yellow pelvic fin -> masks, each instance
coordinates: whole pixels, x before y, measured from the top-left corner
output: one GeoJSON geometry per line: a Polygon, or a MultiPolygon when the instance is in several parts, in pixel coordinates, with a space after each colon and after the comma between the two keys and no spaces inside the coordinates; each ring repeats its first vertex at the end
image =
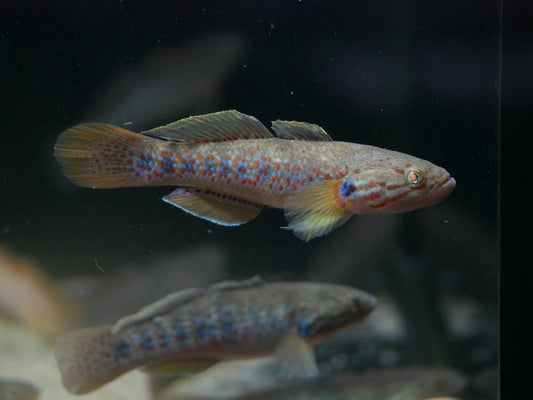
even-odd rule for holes
{"type": "Polygon", "coordinates": [[[285,121],[277,120],[272,122],[272,128],[277,134],[278,138],[290,140],[322,141],[332,141],[332,139],[325,131],[325,130],[318,125],[304,122],[292,121],[285,121]]]}
{"type": "Polygon", "coordinates": [[[292,230],[295,235],[299,238],[306,241],[326,234],[340,226],[348,220],[352,214],[346,210],[339,196],[339,186],[344,180],[325,180],[308,186],[291,197],[285,208],[285,214],[289,223],[287,228],[292,230]]]}
{"type": "Polygon", "coordinates": [[[243,224],[256,217],[261,212],[263,205],[229,195],[207,190],[195,188],[180,188],[175,190],[162,198],[166,202],[172,204],[193,215],[224,226],[235,226],[243,224]]]}
{"type": "Polygon", "coordinates": [[[172,123],[143,132],[142,133],[146,135],[182,143],[198,143],[217,142],[244,139],[264,139],[273,138],[272,133],[259,121],[255,118],[234,110],[228,110],[219,112],[185,118],[172,123]]]}

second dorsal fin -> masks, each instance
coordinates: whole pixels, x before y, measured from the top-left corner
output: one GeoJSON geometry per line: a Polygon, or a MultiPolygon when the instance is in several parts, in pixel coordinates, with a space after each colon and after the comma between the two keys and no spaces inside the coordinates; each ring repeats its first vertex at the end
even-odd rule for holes
{"type": "Polygon", "coordinates": [[[185,118],[169,124],[146,131],[141,132],[145,135],[167,140],[183,143],[203,143],[227,141],[243,139],[262,139],[273,138],[272,133],[259,121],[253,117],[233,110],[219,112],[185,118]]]}
{"type": "Polygon", "coordinates": [[[292,121],[285,121],[277,120],[272,122],[272,128],[276,133],[278,137],[282,139],[293,140],[320,141],[332,141],[332,138],[326,133],[324,129],[317,125],[304,122],[292,121]]]}
{"type": "Polygon", "coordinates": [[[210,286],[209,289],[212,290],[222,291],[235,289],[239,289],[249,287],[258,286],[262,285],[266,283],[259,275],[255,275],[247,280],[238,281],[232,280],[227,280],[219,282],[210,286]]]}

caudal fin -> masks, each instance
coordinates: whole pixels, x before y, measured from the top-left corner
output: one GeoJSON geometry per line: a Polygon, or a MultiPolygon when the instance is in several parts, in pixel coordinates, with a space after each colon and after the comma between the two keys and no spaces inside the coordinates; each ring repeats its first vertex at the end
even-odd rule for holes
{"type": "Polygon", "coordinates": [[[139,145],[146,141],[154,140],[147,137],[115,126],[99,123],[85,123],[74,126],[62,133],[57,140],[54,151],[55,156],[64,174],[77,185],[95,188],[110,188],[140,185],[133,177],[132,156],[139,145]]]}
{"type": "Polygon", "coordinates": [[[85,394],[96,389],[130,369],[116,364],[114,354],[115,347],[113,337],[109,328],[93,328],[73,331],[59,336],[56,343],[55,352],[64,387],[72,394],[85,394]]]}

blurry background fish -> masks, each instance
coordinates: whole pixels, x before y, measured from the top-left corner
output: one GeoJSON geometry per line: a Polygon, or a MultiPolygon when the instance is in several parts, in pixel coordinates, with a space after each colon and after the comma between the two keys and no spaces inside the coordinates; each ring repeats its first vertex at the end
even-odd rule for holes
{"type": "Polygon", "coordinates": [[[37,263],[26,258],[14,255],[0,247],[0,318],[5,317],[11,318],[49,339],[54,339],[56,335],[76,325],[77,316],[74,305],[54,282],[48,277],[37,263]]]}
{"type": "MultiPolygon", "coordinates": [[[[160,2],[79,2],[70,6],[57,2],[1,2],[0,9],[5,20],[0,38],[0,72],[4,78],[0,170],[0,242],[16,262],[1,282],[31,286],[36,293],[48,293],[37,281],[43,277],[74,305],[82,305],[80,326],[108,322],[181,287],[202,286],[224,279],[242,279],[257,273],[269,280],[313,280],[350,283],[377,296],[381,304],[359,330],[348,330],[316,347],[317,364],[322,375],[425,363],[457,370],[479,389],[473,399],[496,399],[499,352],[499,251],[498,242],[499,132],[500,0],[488,1],[481,7],[474,2],[301,2],[160,2]],[[292,119],[323,125],[335,139],[392,148],[446,165],[459,184],[445,204],[403,215],[362,216],[350,221],[343,230],[306,244],[277,227],[284,225],[282,214],[268,209],[244,227],[227,230],[176,211],[159,200],[169,189],[98,191],[75,187],[61,174],[52,152],[58,134],[72,125],[89,119],[129,126],[134,130],[157,126],[188,115],[234,108],[263,120],[292,119]],[[36,260],[38,278],[23,278],[19,259],[36,260]]],[[[39,376],[43,398],[65,398],[48,342],[40,339],[42,328],[12,311],[24,304],[36,304],[20,291],[9,297],[0,320],[0,376],[39,376]],[[36,370],[57,374],[45,380],[36,370]]],[[[527,40],[533,27],[524,17],[515,24],[520,33],[509,44],[506,66],[518,72],[509,89],[511,120],[527,105],[522,94],[531,92],[532,80],[522,79],[533,54],[527,40]]],[[[146,399],[145,377],[139,371],[110,387],[110,391],[136,389],[146,399]]],[[[116,398],[105,389],[94,398],[116,398]]],[[[520,265],[505,265],[505,271],[512,274],[520,265]]]]}
{"type": "Polygon", "coordinates": [[[168,123],[178,118],[218,109],[221,99],[221,92],[230,74],[235,71],[237,64],[243,61],[246,50],[246,41],[243,35],[230,32],[213,32],[184,39],[174,46],[164,45],[149,50],[147,54],[136,57],[124,66],[118,67],[116,71],[110,71],[109,83],[96,90],[92,102],[84,119],[118,125],[127,124],[134,130],[144,130],[161,123],[168,123]]]}

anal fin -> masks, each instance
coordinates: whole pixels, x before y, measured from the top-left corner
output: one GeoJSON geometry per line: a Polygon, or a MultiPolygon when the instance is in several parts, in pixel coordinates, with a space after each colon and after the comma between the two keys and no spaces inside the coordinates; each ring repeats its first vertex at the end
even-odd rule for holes
{"type": "Polygon", "coordinates": [[[220,225],[229,226],[235,226],[243,224],[256,217],[261,212],[263,205],[246,200],[237,197],[199,188],[178,188],[169,194],[163,197],[164,201],[176,206],[193,215],[207,220],[220,225]]]}

